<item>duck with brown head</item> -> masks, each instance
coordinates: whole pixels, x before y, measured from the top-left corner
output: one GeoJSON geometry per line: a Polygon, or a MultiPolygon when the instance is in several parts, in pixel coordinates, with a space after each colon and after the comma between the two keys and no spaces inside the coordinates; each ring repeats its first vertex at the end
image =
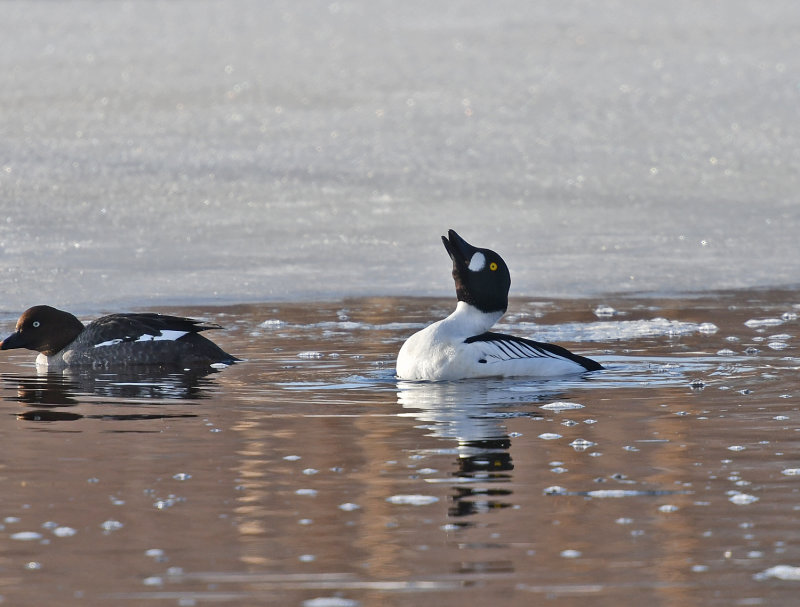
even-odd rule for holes
{"type": "Polygon", "coordinates": [[[37,305],[25,311],[16,323],[16,331],[0,343],[0,350],[24,348],[39,352],[37,364],[55,368],[86,366],[98,368],[121,367],[134,365],[165,366],[184,368],[206,366],[217,363],[230,364],[238,360],[198,333],[221,327],[191,319],[154,313],[116,314],[101,317],[85,326],[74,315],[47,305],[37,305]]]}

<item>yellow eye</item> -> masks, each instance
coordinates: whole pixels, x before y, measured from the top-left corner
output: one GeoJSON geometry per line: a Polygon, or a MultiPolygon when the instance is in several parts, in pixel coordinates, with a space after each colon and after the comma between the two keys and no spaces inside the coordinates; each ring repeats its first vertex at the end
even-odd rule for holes
{"type": "Polygon", "coordinates": [[[498,268],[498,266],[496,262],[491,262],[489,266],[490,270],[492,271],[496,271],[498,268]]]}

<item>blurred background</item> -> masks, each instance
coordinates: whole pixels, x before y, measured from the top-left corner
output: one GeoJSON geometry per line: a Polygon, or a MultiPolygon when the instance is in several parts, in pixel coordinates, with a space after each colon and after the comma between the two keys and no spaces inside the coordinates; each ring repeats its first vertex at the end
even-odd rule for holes
{"type": "Polygon", "coordinates": [[[512,295],[576,297],[606,293],[662,294],[797,284],[798,172],[800,165],[800,12],[793,1],[501,1],[356,0],[339,2],[179,1],[4,2],[0,33],[0,312],[12,316],[32,304],[47,303],[80,311],[172,304],[327,299],[353,295],[450,295],[450,263],[438,237],[452,227],[474,245],[497,249],[512,268],[512,295]]]}

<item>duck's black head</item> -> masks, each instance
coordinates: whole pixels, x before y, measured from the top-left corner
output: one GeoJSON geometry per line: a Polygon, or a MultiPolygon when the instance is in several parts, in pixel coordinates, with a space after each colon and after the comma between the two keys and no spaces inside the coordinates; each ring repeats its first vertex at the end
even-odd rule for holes
{"type": "Polygon", "coordinates": [[[474,306],[483,312],[505,312],[508,304],[508,294],[511,282],[509,269],[501,256],[492,250],[477,248],[469,244],[453,230],[449,230],[447,237],[442,237],[444,245],[453,262],[453,275],[458,300],[474,306]]]}

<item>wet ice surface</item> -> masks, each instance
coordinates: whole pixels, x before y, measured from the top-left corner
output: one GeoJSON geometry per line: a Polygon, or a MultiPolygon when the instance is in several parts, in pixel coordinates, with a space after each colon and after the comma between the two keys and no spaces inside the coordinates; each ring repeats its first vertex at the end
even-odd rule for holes
{"type": "Polygon", "coordinates": [[[5,414],[0,430],[6,458],[0,502],[0,553],[5,579],[0,595],[10,604],[46,604],[49,598],[89,605],[135,604],[426,605],[484,604],[503,596],[505,605],[528,605],[554,598],[565,605],[673,602],[683,605],[793,605],[798,584],[798,460],[797,349],[799,300],[790,292],[725,292],[692,299],[514,300],[503,329],[528,336],[557,333],[565,346],[603,361],[607,371],[552,381],[506,380],[423,383],[395,381],[392,362],[405,336],[449,310],[451,300],[371,298],[312,304],[270,304],[213,308],[183,307],[169,311],[219,322],[218,343],[247,361],[209,374],[37,375],[30,352],[3,352],[0,367],[5,414]],[[612,318],[597,318],[600,304],[618,311],[612,318]]]}
{"type": "Polygon", "coordinates": [[[679,291],[795,284],[799,137],[797,123],[800,17],[794,1],[731,0],[716,2],[643,0],[627,6],[613,0],[542,3],[513,0],[497,5],[479,1],[362,0],[308,4],[248,0],[192,2],[4,2],[0,31],[0,124],[0,238],[2,309],[19,311],[35,303],[50,303],[83,311],[113,310],[112,304],[256,301],[383,294],[444,296],[452,291],[439,235],[452,226],[477,245],[498,248],[512,269],[515,294],[572,296],[610,292],[679,291]]]}

